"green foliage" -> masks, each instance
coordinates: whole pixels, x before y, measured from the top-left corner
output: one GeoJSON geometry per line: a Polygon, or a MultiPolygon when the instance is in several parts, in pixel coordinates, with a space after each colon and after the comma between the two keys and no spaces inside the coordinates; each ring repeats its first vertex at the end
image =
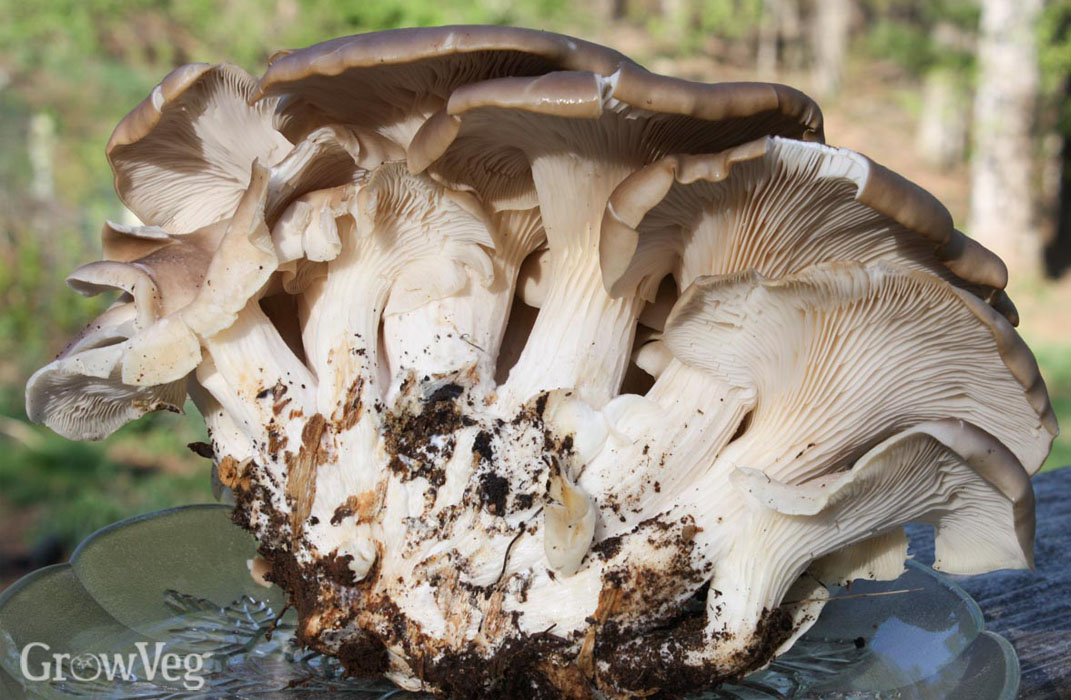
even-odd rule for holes
{"type": "Polygon", "coordinates": [[[1041,72],[1043,93],[1054,106],[1059,127],[1065,135],[1071,135],[1071,108],[1067,98],[1071,91],[1069,87],[1071,83],[1071,0],[1050,0],[1043,10],[1038,27],[1039,60],[1041,72]]]}
{"type": "Polygon", "coordinates": [[[893,61],[914,75],[921,75],[934,61],[931,40],[923,33],[905,23],[882,17],[872,26],[865,38],[865,49],[873,56],[893,61]]]}
{"type": "MultiPolygon", "coordinates": [[[[0,362],[6,373],[23,378],[41,360],[53,356],[62,346],[63,338],[69,338],[105,308],[105,300],[81,297],[67,289],[58,271],[70,270],[91,257],[79,235],[69,236],[66,245],[55,245],[55,240],[41,239],[33,230],[17,229],[4,231],[0,243],[0,306],[5,310],[0,315],[0,362]]],[[[20,380],[16,385],[9,382],[0,383],[0,413],[14,415],[21,413],[23,384],[20,380]]]]}
{"type": "Polygon", "coordinates": [[[1045,470],[1071,465],[1071,344],[1056,345],[1031,344],[1048,387],[1052,404],[1063,433],[1054,441],[1053,450],[1043,467],[1045,470]]]}
{"type": "Polygon", "coordinates": [[[763,19],[763,0],[683,0],[671,5],[649,0],[629,3],[628,21],[642,27],[660,46],[662,52],[679,56],[693,54],[703,49],[705,42],[712,37],[728,42],[740,42],[753,39],[763,19]]]}
{"type": "Polygon", "coordinates": [[[974,0],[913,0],[909,2],[895,2],[891,0],[871,0],[864,4],[864,10],[870,15],[866,32],[862,35],[859,48],[871,57],[896,63],[911,75],[920,76],[931,70],[937,69],[967,71],[972,68],[974,59],[972,41],[978,25],[979,13],[978,3],[974,0]]]}
{"type": "Polygon", "coordinates": [[[1045,6],[1038,24],[1039,46],[1039,60],[1043,75],[1050,81],[1056,81],[1064,79],[1071,74],[1071,0],[1051,0],[1045,6]]]}
{"type": "Polygon", "coordinates": [[[190,460],[184,442],[206,439],[200,417],[190,405],[186,416],[154,415],[126,426],[104,441],[92,443],[69,441],[43,428],[31,431],[33,439],[26,442],[5,441],[0,454],[0,495],[6,507],[34,510],[37,515],[35,527],[23,535],[28,545],[45,536],[57,539],[68,551],[95,530],[119,519],[183,503],[211,501],[208,463],[201,459],[190,460]]]}

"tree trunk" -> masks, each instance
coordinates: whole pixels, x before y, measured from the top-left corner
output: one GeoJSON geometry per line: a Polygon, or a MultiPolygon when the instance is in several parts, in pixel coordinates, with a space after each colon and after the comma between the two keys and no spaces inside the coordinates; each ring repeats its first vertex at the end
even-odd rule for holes
{"type": "Polygon", "coordinates": [[[764,0],[758,35],[758,43],[756,55],[756,72],[760,79],[770,80],[777,76],[778,65],[778,47],[780,28],[780,5],[783,0],[764,0]]]}
{"type": "MultiPolygon", "coordinates": [[[[1046,274],[1053,279],[1058,278],[1071,268],[1071,136],[1065,133],[1062,138],[1062,145],[1059,156],[1059,178],[1056,227],[1052,237],[1044,251],[1046,274]]],[[[1071,76],[1065,82],[1063,91],[1066,100],[1071,100],[1071,76]]]]}
{"type": "Polygon", "coordinates": [[[1013,277],[1034,277],[1040,272],[1041,240],[1034,216],[1033,127],[1035,121],[1039,79],[1035,27],[1042,0],[983,0],[979,46],[979,78],[975,96],[972,135],[973,146],[968,233],[1002,257],[1013,277]]]}
{"type": "Polygon", "coordinates": [[[781,63],[788,71],[797,72],[801,69],[803,62],[804,47],[802,27],[800,12],[799,0],[778,0],[779,10],[779,30],[782,50],[781,63]]]}
{"type": "Polygon", "coordinates": [[[844,59],[847,47],[852,7],[850,0],[815,0],[812,32],[814,61],[813,74],[814,88],[819,97],[831,97],[840,90],[844,59]]]}
{"type": "Polygon", "coordinates": [[[963,86],[964,80],[959,71],[947,69],[933,69],[925,76],[922,108],[916,132],[916,150],[921,158],[927,163],[943,169],[950,168],[962,162],[966,152],[968,124],[969,97],[963,86]]]}

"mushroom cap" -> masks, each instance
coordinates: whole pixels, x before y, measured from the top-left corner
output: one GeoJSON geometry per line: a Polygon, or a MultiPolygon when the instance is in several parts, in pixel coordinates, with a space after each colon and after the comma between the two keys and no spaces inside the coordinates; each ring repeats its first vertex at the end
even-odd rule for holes
{"type": "Polygon", "coordinates": [[[399,29],[343,37],[279,55],[257,84],[253,100],[275,95],[284,98],[279,106],[281,129],[295,140],[317,126],[333,123],[358,125],[361,129],[386,133],[404,150],[412,129],[443,104],[452,91],[463,84],[504,76],[531,76],[558,70],[588,70],[607,75],[631,60],[614,50],[571,37],[537,30],[497,26],[447,26],[399,29]]]}
{"type": "MultiPolygon", "coordinates": [[[[761,83],[727,83],[705,84],[654,75],[635,65],[624,64],[609,78],[587,71],[561,71],[534,77],[499,78],[456,88],[443,109],[428,119],[408,148],[409,168],[418,173],[436,162],[436,170],[460,185],[498,174],[509,178],[524,177],[529,169],[529,156],[566,150],[604,151],[604,159],[648,162],[669,152],[718,150],[769,132],[816,140],[822,139],[822,117],[817,105],[800,92],[786,86],[761,83]],[[579,120],[599,121],[602,128],[585,129],[579,120]],[[594,136],[601,132],[621,135],[594,136]]],[[[493,183],[502,188],[500,176],[493,183]]]]}
{"type": "Polygon", "coordinates": [[[120,121],[107,144],[106,153],[115,175],[115,188],[122,202],[145,223],[161,227],[171,233],[192,231],[230,216],[248,185],[251,164],[257,159],[266,166],[280,162],[291,149],[291,143],[273,128],[274,101],[267,101],[251,106],[247,103],[255,84],[254,78],[238,67],[227,65],[189,64],[171,71],[136,108],[120,121]]]}
{"type": "Polygon", "coordinates": [[[949,211],[925,190],[860,154],[850,150],[768,136],[715,154],[670,155],[630,175],[615,191],[606,209],[600,241],[601,260],[607,289],[616,296],[639,284],[657,283],[666,273],[676,272],[684,288],[698,275],[734,273],[753,267],[768,277],[780,277],[812,264],[838,260],[885,260],[933,273],[988,300],[1016,323],[1014,308],[1001,291],[1007,282],[1007,269],[998,256],[955,229],[949,211]]]}
{"type": "MultiPolygon", "coordinates": [[[[799,486],[771,479],[757,470],[742,468],[733,475],[734,484],[754,502],[781,515],[809,518],[834,510],[865,510],[850,502],[863,498],[875,501],[866,517],[873,520],[876,512],[886,511],[890,521],[903,517],[897,510],[918,511],[911,516],[935,526],[935,568],[951,573],[969,575],[1001,569],[1033,568],[1035,521],[1034,495],[1029,477],[1014,454],[992,435],[974,425],[953,419],[919,423],[881,442],[860,458],[849,471],[799,486]],[[962,472],[956,481],[940,473],[946,470],[962,472]],[[913,503],[894,502],[898,491],[907,496],[913,503]],[[972,495],[954,494],[957,489],[971,490],[972,495]],[[936,501],[920,509],[927,498],[936,501]],[[885,505],[876,505],[884,496],[888,497],[885,505]]],[[[838,529],[851,530],[851,522],[838,518],[838,529]]],[[[878,530],[872,522],[863,532],[878,530]]]]}
{"type": "Polygon", "coordinates": [[[135,331],[137,311],[132,301],[115,305],[87,326],[60,354],[57,359],[35,372],[28,381],[26,391],[26,412],[31,421],[42,423],[60,435],[75,440],[98,440],[104,438],[126,423],[152,411],[161,410],[181,412],[186,393],[185,379],[156,386],[132,386],[123,381],[121,375],[122,360],[128,349],[128,340],[135,331]]]}
{"type": "Polygon", "coordinates": [[[68,279],[71,288],[90,296],[114,289],[122,291],[121,303],[101,316],[54,362],[34,374],[27,386],[27,415],[65,435],[85,439],[101,439],[125,423],[157,409],[180,410],[186,394],[186,377],[202,360],[201,341],[228,327],[243,307],[263,289],[275,267],[275,256],[263,217],[269,177],[267,170],[254,163],[249,186],[232,217],[184,235],[169,235],[156,228],[105,227],[105,239],[109,250],[121,260],[99,261],[79,268],[68,279]],[[136,254],[142,257],[120,261],[136,254]]]}
{"type": "Polygon", "coordinates": [[[491,210],[527,208],[538,204],[551,249],[586,247],[594,242],[607,195],[631,170],[671,152],[717,150],[770,132],[805,138],[821,138],[821,115],[816,105],[800,92],[780,85],[753,83],[702,84],[656,76],[635,65],[625,64],[609,77],[583,71],[554,72],[539,76],[503,78],[465,85],[454,91],[444,107],[428,119],[411,141],[407,157],[412,172],[426,171],[448,187],[473,191],[491,210]],[[586,196],[573,206],[576,186],[585,188],[586,196]]]}
{"type": "Polygon", "coordinates": [[[145,256],[172,242],[170,234],[162,228],[155,226],[147,226],[125,225],[110,221],[106,221],[101,234],[103,259],[108,261],[129,262],[145,256]]]}
{"type": "Polygon", "coordinates": [[[746,506],[729,547],[717,560],[709,588],[720,593],[707,600],[707,634],[728,642],[711,644],[711,655],[725,657],[751,642],[764,612],[784,604],[791,615],[796,603],[786,597],[793,583],[810,568],[812,575],[832,574],[834,580],[843,580],[851,568],[859,567],[869,577],[897,575],[896,558],[907,554],[898,526],[912,521],[935,526],[935,568],[953,573],[972,574],[1007,568],[1032,568],[1034,537],[1034,500],[1029,478],[1014,455],[993,436],[963,421],[943,420],[918,424],[879,443],[845,471],[801,484],[786,483],[756,469],[738,468],[729,477],[746,506]]]}
{"type": "Polygon", "coordinates": [[[762,467],[779,478],[796,482],[819,476],[856,458],[878,439],[918,422],[951,417],[963,419],[995,435],[1015,453],[1030,474],[1040,468],[1058,428],[1034,357],[1007,320],[976,297],[927,273],[882,263],[839,262],[815,265],[784,279],[768,280],[755,271],[698,279],[681,297],[667,321],[664,340],[676,358],[731,384],[754,388],[758,399],[747,430],[718,455],[728,464],[762,467]]]}

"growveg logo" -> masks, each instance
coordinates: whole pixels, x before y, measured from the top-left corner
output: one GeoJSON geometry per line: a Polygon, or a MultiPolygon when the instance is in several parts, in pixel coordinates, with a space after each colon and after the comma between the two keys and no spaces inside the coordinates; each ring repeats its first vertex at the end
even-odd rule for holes
{"type": "Polygon", "coordinates": [[[165,652],[165,642],[156,642],[152,647],[147,641],[134,644],[136,651],[128,653],[83,653],[75,655],[67,653],[52,653],[49,644],[36,642],[27,644],[22,648],[19,658],[20,670],[25,680],[36,682],[159,681],[181,684],[186,690],[195,691],[202,689],[205,684],[203,673],[209,654],[165,652]]]}

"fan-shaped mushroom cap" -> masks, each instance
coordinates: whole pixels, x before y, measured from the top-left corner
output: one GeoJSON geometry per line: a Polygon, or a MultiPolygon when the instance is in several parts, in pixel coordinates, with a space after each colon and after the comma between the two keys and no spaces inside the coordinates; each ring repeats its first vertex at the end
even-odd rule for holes
{"type": "MultiPolygon", "coordinates": [[[[602,180],[620,180],[637,166],[673,152],[705,152],[725,148],[760,134],[779,134],[808,139],[822,139],[822,120],[819,108],[802,93],[782,85],[755,83],[701,84],[652,74],[633,64],[624,64],[610,76],[584,71],[555,72],[534,77],[503,78],[460,86],[451,94],[444,107],[429,118],[410,143],[407,157],[412,171],[428,170],[452,186],[472,188],[485,199],[499,199],[503,190],[523,199],[525,187],[539,189],[538,183],[529,184],[529,173],[557,154],[571,154],[586,161],[595,160],[599,182],[586,183],[585,191],[603,190],[602,180]]],[[[546,219],[548,202],[541,196],[539,201],[546,219]]],[[[563,165],[556,162],[549,166],[562,175],[563,165]]],[[[572,179],[561,188],[578,184],[572,179]]],[[[556,183],[545,181],[544,189],[556,183]]]]}
{"type": "Polygon", "coordinates": [[[161,409],[180,412],[186,395],[185,379],[161,385],[149,386],[131,386],[121,379],[121,366],[127,342],[135,330],[137,312],[132,301],[114,306],[91,323],[55,360],[32,375],[26,387],[26,412],[31,421],[43,423],[59,434],[70,439],[83,440],[96,440],[104,438],[126,423],[147,413],[161,409]]]}
{"type": "Polygon", "coordinates": [[[131,295],[139,311],[139,323],[142,328],[190,303],[200,288],[211,260],[226,231],[227,221],[207,226],[196,231],[179,236],[172,236],[155,227],[127,227],[109,223],[103,231],[105,260],[84,265],[67,277],[68,285],[80,294],[92,296],[115,288],[131,295]]]}
{"type": "Polygon", "coordinates": [[[730,478],[737,492],[748,500],[747,515],[738,523],[737,534],[726,554],[717,560],[710,590],[720,593],[708,599],[708,634],[727,634],[732,643],[712,646],[720,654],[730,654],[737,648],[746,648],[761,616],[782,604],[790,614],[794,607],[784,594],[813,561],[854,542],[867,541],[879,545],[873,534],[892,531],[905,522],[917,521],[935,525],[935,568],[953,573],[972,574],[1008,568],[1033,567],[1034,501],[1029,478],[1014,455],[990,434],[960,420],[920,423],[885,440],[863,455],[848,472],[793,486],[752,469],[739,467],[730,478]]]}
{"type": "Polygon", "coordinates": [[[840,260],[869,261],[880,260],[929,271],[986,299],[1016,322],[1011,304],[1001,290],[1007,282],[1007,270],[1000,258],[955,229],[948,211],[928,192],[859,154],[845,149],[775,137],[761,139],[716,154],[668,156],[633,174],[615,190],[605,213],[600,244],[603,274],[611,294],[624,294],[637,285],[657,283],[667,273],[676,272],[682,289],[701,275],[735,273],[752,267],[768,277],[780,277],[816,263],[840,260]]]}
{"type": "Polygon", "coordinates": [[[929,274],[883,264],[831,263],[813,266],[782,280],[768,280],[753,271],[718,277],[699,278],[682,296],[667,322],[664,340],[677,359],[711,374],[728,384],[754,387],[758,398],[747,430],[718,456],[722,464],[757,468],[793,484],[832,471],[863,452],[878,438],[922,421],[957,417],[988,431],[1009,447],[1031,474],[1039,468],[1058,429],[1033,355],[1005,319],[974,296],[929,274]]]}
{"type": "MultiPolygon", "coordinates": [[[[263,219],[269,172],[255,164],[251,184],[231,218],[182,236],[168,235],[155,228],[106,227],[106,247],[118,260],[90,263],[71,274],[68,284],[79,293],[93,295],[117,288],[129,301],[121,306],[134,316],[119,326],[105,324],[106,340],[92,340],[97,334],[86,335],[83,343],[69,348],[59,360],[38,372],[28,385],[28,402],[34,418],[50,424],[69,424],[99,440],[128,421],[158,408],[180,409],[185,396],[185,376],[201,362],[201,341],[228,327],[248,301],[260,291],[275,268],[275,258],[263,219]],[[88,434],[102,406],[82,400],[76,394],[94,395],[90,379],[105,380],[102,390],[111,393],[114,405],[104,411],[108,420],[88,434]],[[81,371],[87,379],[80,383],[75,376],[81,371]],[[87,356],[82,349],[95,350],[87,356]],[[123,400],[131,404],[120,409],[123,400]]],[[[103,318],[111,319],[120,312],[111,310],[103,318]]]]}
{"type": "Polygon", "coordinates": [[[162,228],[155,226],[139,226],[125,225],[110,221],[106,221],[101,234],[103,259],[108,261],[125,262],[130,262],[146,256],[167,245],[172,242],[170,234],[162,228]]]}
{"type": "Polygon", "coordinates": [[[270,96],[282,97],[279,109],[284,132],[296,140],[313,128],[326,124],[353,124],[362,130],[382,134],[403,150],[426,118],[441,107],[454,89],[467,83],[507,76],[533,76],[557,70],[588,70],[606,75],[632,60],[615,51],[574,38],[543,31],[497,26],[449,26],[429,28],[409,28],[343,37],[282,54],[274,60],[258,84],[254,99],[270,96]]]}
{"type": "Polygon", "coordinates": [[[115,187],[122,201],[143,221],[174,233],[192,231],[230,216],[248,185],[250,166],[255,159],[268,166],[281,161],[291,149],[291,143],[273,128],[273,103],[266,102],[251,106],[247,103],[256,81],[238,67],[227,65],[190,64],[174,70],[133,110],[116,127],[105,151],[115,173],[115,187]]]}
{"type": "Polygon", "coordinates": [[[256,80],[239,68],[229,65],[190,64],[173,70],[138,107],[131,111],[117,126],[105,150],[115,175],[115,188],[121,199],[143,221],[175,235],[192,231],[230,217],[249,184],[249,172],[254,161],[272,169],[266,217],[272,223],[293,196],[306,191],[340,185],[353,179],[366,146],[357,136],[343,128],[331,125],[310,131],[294,145],[274,128],[275,99],[249,104],[256,80]]]}

